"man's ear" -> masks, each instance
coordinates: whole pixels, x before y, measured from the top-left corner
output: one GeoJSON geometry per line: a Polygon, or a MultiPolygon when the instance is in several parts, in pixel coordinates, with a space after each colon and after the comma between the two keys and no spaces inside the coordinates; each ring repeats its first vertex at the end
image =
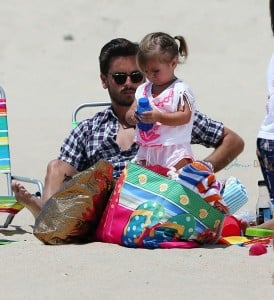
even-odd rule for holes
{"type": "Polygon", "coordinates": [[[107,79],[106,75],[105,75],[101,73],[100,76],[101,82],[104,89],[107,89],[108,87],[107,79]]]}

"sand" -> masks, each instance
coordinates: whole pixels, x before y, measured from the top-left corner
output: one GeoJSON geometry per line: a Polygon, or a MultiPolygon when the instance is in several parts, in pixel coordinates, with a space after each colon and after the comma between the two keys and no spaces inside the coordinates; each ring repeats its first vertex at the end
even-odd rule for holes
{"type": "MultiPolygon", "coordinates": [[[[61,143],[71,128],[71,114],[74,108],[82,102],[108,100],[107,92],[103,90],[99,79],[98,56],[101,47],[112,38],[124,37],[138,42],[147,32],[166,31],[173,35],[180,34],[186,37],[189,48],[189,57],[186,63],[178,68],[177,75],[185,79],[192,88],[196,96],[198,108],[212,117],[219,120],[242,136],[245,141],[245,150],[231,165],[217,175],[220,179],[235,175],[246,186],[250,199],[241,211],[254,210],[258,193],[257,182],[261,177],[255,151],[256,136],[263,116],[266,97],[266,68],[273,50],[273,39],[270,28],[268,1],[248,0],[232,0],[228,1],[214,0],[135,1],[117,0],[113,1],[69,0],[50,1],[34,0],[2,0],[0,7],[0,85],[5,89],[8,102],[10,137],[13,174],[44,179],[47,162],[57,157],[61,143]]],[[[268,248],[267,254],[255,257],[249,255],[249,247],[231,246],[227,247],[215,246],[186,250],[133,250],[109,244],[95,243],[85,245],[45,246],[32,235],[33,218],[27,210],[22,210],[8,229],[0,229],[0,238],[16,241],[1,247],[1,299],[105,299],[260,299],[273,299],[274,289],[272,281],[274,270],[273,248],[268,248]]],[[[202,158],[210,151],[199,146],[194,146],[196,157],[202,158]]]]}

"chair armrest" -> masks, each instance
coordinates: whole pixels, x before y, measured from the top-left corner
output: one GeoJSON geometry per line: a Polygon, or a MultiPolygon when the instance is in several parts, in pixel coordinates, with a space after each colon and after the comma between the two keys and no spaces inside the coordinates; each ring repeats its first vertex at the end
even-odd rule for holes
{"type": "Polygon", "coordinates": [[[12,175],[12,181],[13,179],[15,180],[23,182],[30,183],[37,185],[38,189],[38,193],[39,192],[41,196],[43,192],[43,185],[42,181],[39,180],[34,178],[24,177],[20,176],[12,175]]]}

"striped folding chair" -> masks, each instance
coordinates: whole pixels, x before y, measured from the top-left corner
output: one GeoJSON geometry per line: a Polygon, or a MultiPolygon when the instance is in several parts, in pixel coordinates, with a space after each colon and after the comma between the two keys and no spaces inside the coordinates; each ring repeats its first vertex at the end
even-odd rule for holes
{"type": "MultiPolygon", "coordinates": [[[[0,223],[0,227],[7,228],[12,221],[14,217],[24,206],[20,204],[16,201],[12,191],[11,186],[12,179],[37,185],[38,191],[36,193],[41,195],[43,191],[43,185],[41,181],[36,179],[26,177],[16,176],[11,174],[11,169],[10,152],[9,141],[8,126],[7,113],[6,98],[5,93],[2,87],[0,85],[0,176],[5,178],[7,186],[5,195],[0,195],[0,213],[3,213],[7,214],[6,220],[2,226],[0,223]]],[[[4,186],[1,183],[2,179],[0,182],[1,193],[4,186]]]]}

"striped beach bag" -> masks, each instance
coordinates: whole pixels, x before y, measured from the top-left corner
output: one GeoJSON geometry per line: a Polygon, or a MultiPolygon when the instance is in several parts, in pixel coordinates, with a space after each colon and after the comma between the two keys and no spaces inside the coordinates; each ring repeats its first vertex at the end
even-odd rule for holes
{"type": "Polygon", "coordinates": [[[97,229],[97,238],[99,241],[118,244],[128,247],[139,248],[185,248],[194,247],[204,243],[214,243],[217,239],[225,215],[209,204],[196,193],[177,182],[131,162],[130,161],[118,179],[102,218],[97,229]]]}

